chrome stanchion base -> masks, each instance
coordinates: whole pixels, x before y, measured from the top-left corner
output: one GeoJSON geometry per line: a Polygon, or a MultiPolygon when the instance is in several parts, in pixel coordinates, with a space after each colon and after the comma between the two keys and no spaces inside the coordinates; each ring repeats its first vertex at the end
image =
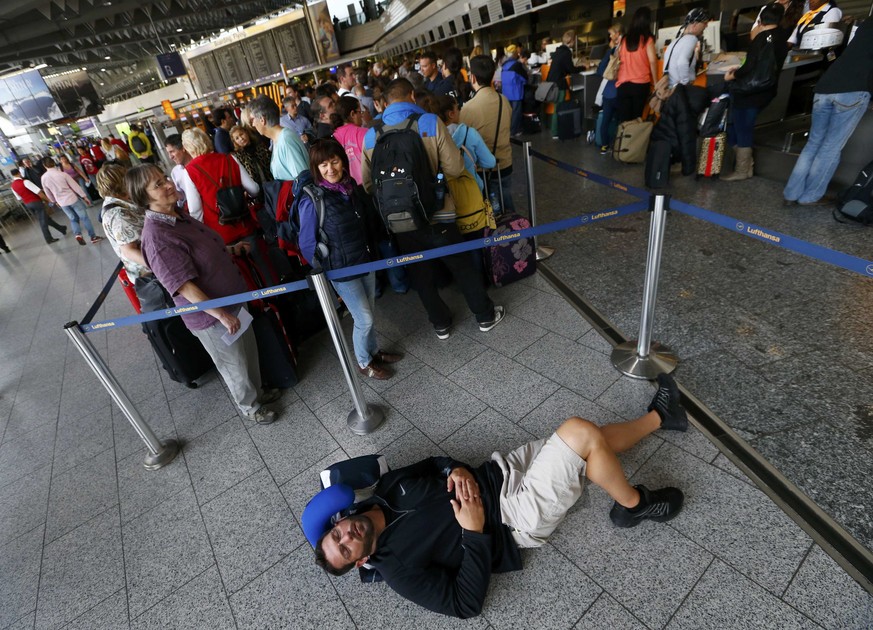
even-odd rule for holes
{"type": "Polygon", "coordinates": [[[374,431],[381,425],[385,418],[385,414],[380,407],[371,404],[367,404],[366,409],[366,417],[362,418],[355,407],[350,411],[347,421],[347,425],[350,430],[357,435],[366,435],[374,431]]]}
{"type": "Polygon", "coordinates": [[[538,245],[536,251],[536,260],[539,261],[547,259],[553,255],[555,251],[553,247],[542,245],[538,245]]]}
{"type": "Polygon", "coordinates": [[[148,454],[145,459],[144,466],[147,470],[152,471],[157,470],[172,462],[180,451],[180,447],[179,442],[169,439],[163,442],[163,447],[157,454],[148,454]]]}
{"type": "Polygon", "coordinates": [[[669,348],[655,341],[651,344],[648,356],[642,358],[637,352],[638,341],[632,340],[615,347],[612,352],[611,357],[614,367],[623,374],[633,378],[649,380],[654,380],[659,373],[670,373],[676,369],[679,359],[669,348]]]}

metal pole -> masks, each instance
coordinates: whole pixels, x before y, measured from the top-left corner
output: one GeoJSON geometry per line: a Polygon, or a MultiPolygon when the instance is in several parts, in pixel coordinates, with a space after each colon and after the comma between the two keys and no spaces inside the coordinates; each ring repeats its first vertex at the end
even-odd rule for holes
{"type": "Polygon", "coordinates": [[[312,271],[309,277],[321,305],[341,365],[347,382],[354,406],[348,416],[347,424],[350,430],[357,435],[366,435],[377,429],[384,420],[384,413],[379,407],[369,404],[366,400],[357,377],[357,370],[353,368],[357,363],[342,332],[341,325],[336,313],[333,293],[328,280],[322,269],[312,271]]]}
{"type": "Polygon", "coordinates": [[[669,203],[669,195],[656,195],[650,198],[652,217],[650,225],[643,299],[639,335],[637,340],[629,341],[614,348],[612,355],[613,365],[623,374],[636,378],[652,380],[660,373],[669,373],[676,369],[678,358],[667,346],[651,341],[654,322],[654,316],[666,217],[666,210],[669,203]]]}
{"type": "MultiPolygon", "coordinates": [[[[528,204],[530,220],[532,226],[537,226],[536,209],[535,188],[532,157],[530,152],[531,148],[531,143],[527,141],[523,143],[523,153],[527,182],[528,204]]],[[[536,237],[534,237],[534,244],[537,260],[544,260],[550,257],[555,251],[553,247],[543,245],[543,246],[538,245],[536,237]]]]}
{"type": "Polygon", "coordinates": [[[156,470],[172,462],[180,449],[179,444],[174,440],[170,439],[163,443],[158,438],[139,413],[132,402],[122,388],[103,358],[80,328],[78,322],[74,321],[65,325],[64,330],[128,420],[141,439],[145,442],[149,452],[144,461],[144,465],[147,470],[156,470]]]}

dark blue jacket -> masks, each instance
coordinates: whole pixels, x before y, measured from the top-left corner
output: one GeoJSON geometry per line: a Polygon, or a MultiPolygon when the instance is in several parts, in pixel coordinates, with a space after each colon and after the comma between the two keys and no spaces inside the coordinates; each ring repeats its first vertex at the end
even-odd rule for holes
{"type": "MultiPolygon", "coordinates": [[[[315,203],[308,194],[301,199],[298,207],[300,227],[298,243],[304,258],[312,264],[318,263],[326,270],[332,270],[370,262],[371,258],[368,246],[364,215],[365,211],[355,191],[348,195],[319,186],[313,186],[322,196],[325,206],[325,214],[322,229],[323,234],[319,235],[318,218],[315,203]],[[320,246],[326,245],[327,256],[317,250],[324,249],[320,246]]],[[[344,281],[361,277],[360,274],[339,280],[344,281]]]]}

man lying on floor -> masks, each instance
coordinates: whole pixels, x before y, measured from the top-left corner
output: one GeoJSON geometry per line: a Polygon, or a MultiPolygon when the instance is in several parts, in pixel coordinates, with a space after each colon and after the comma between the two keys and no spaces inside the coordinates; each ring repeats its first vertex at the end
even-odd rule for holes
{"type": "Polygon", "coordinates": [[[576,416],[565,421],[550,438],[528,443],[505,456],[494,452],[492,459],[475,469],[446,457],[435,457],[385,474],[379,481],[373,497],[356,505],[356,513],[337,522],[316,544],[316,562],[329,573],[338,576],[365,564],[376,569],[389,586],[400,595],[434,612],[464,618],[480,614],[492,574],[522,569],[519,547],[542,546],[583,492],[583,473],[615,499],[609,515],[616,527],[632,527],[647,519],[664,522],[676,516],[682,507],[683,493],[672,486],[655,491],[628,483],[616,454],[629,449],[657,429],[685,431],[688,423],[674,379],[664,374],[658,376],[659,388],[646,414],[632,421],[599,427],[576,416]]]}

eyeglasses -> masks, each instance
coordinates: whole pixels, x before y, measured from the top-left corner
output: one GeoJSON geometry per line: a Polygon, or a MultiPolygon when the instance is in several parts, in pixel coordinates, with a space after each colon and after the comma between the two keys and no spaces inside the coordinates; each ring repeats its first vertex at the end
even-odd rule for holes
{"type": "Polygon", "coordinates": [[[172,182],[171,178],[165,175],[163,178],[156,181],[151,185],[152,188],[158,190],[168,185],[167,184],[172,182]]]}

